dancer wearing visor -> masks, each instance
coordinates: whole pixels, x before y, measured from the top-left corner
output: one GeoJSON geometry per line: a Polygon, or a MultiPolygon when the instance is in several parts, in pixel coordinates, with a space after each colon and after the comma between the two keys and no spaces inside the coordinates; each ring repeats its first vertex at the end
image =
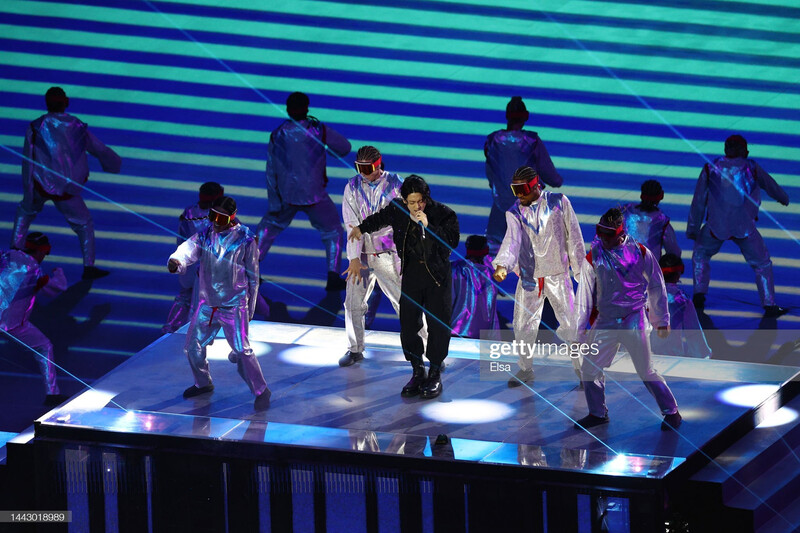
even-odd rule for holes
{"type": "MultiPolygon", "coordinates": [[[[199,188],[199,199],[197,203],[186,208],[180,216],[179,221],[177,245],[181,244],[193,235],[200,232],[209,227],[209,209],[214,200],[224,195],[224,188],[216,182],[206,182],[199,188]]],[[[190,309],[192,302],[193,289],[197,279],[198,264],[196,263],[187,269],[185,273],[179,276],[179,281],[181,288],[172,305],[166,322],[162,328],[162,334],[175,332],[182,326],[188,322],[190,309]]]]}
{"type": "MultiPolygon", "coordinates": [[[[538,173],[532,167],[522,166],[514,172],[510,188],[518,200],[506,213],[507,229],[498,254],[494,261],[494,278],[500,282],[505,280],[509,271],[518,272],[519,276],[515,297],[513,324],[515,339],[533,345],[537,338],[545,297],[549,300],[559,324],[556,332],[563,341],[572,342],[574,331],[574,289],[569,273],[570,266],[575,277],[579,276],[584,263],[585,249],[579,222],[569,200],[564,194],[543,191],[538,173]]],[[[530,356],[520,354],[518,372],[508,380],[509,387],[516,387],[535,378],[530,356]]],[[[572,362],[577,375],[580,368],[580,357],[573,357],[572,362]]]]}
{"type": "Polygon", "coordinates": [[[406,397],[419,395],[423,398],[434,398],[442,393],[441,370],[449,349],[451,308],[451,277],[449,256],[459,241],[459,228],[457,216],[448,206],[432,200],[427,182],[419,176],[412,175],[405,179],[400,189],[403,203],[396,199],[352,229],[348,240],[360,240],[363,234],[373,233],[390,226],[397,252],[401,259],[401,297],[399,306],[401,329],[401,342],[405,357],[412,364],[412,377],[402,390],[401,395],[406,397]],[[426,347],[420,334],[423,310],[427,316],[428,338],[426,347]],[[423,352],[430,360],[430,372],[427,378],[423,358],[423,352]]]}
{"type": "Polygon", "coordinates": [[[28,234],[23,244],[23,250],[11,250],[0,253],[0,323],[0,328],[16,339],[36,352],[35,356],[44,379],[46,394],[45,404],[52,406],[60,404],[63,400],[57,384],[55,367],[53,363],[53,347],[51,342],[37,327],[28,321],[39,291],[49,295],[55,295],[67,289],[67,283],[62,268],[55,268],[49,276],[43,274],[40,265],[51,250],[48,237],[39,232],[33,232],[28,234]]]}
{"type": "MultiPolygon", "coordinates": [[[[344,306],[345,312],[345,326],[349,347],[348,351],[339,361],[340,366],[349,366],[363,359],[365,328],[365,318],[368,308],[368,303],[377,282],[390,301],[395,310],[399,313],[401,277],[401,263],[392,238],[392,227],[386,227],[355,240],[348,240],[346,249],[349,266],[344,272],[348,281],[344,306]]],[[[342,215],[346,227],[353,228],[359,225],[369,216],[381,210],[399,195],[401,184],[399,175],[385,171],[380,151],[372,146],[363,146],[358,150],[355,164],[358,174],[349,180],[345,186],[342,205],[342,215]]]]}
{"type": "Polygon", "coordinates": [[[553,187],[561,187],[563,179],[556,169],[542,140],[536,132],[522,129],[530,116],[525,104],[520,96],[513,96],[506,106],[507,128],[491,133],[487,138],[484,146],[486,175],[492,191],[493,200],[486,232],[491,254],[497,250],[506,233],[506,221],[505,212],[515,204],[517,195],[510,193],[509,185],[516,169],[525,166],[535,169],[543,183],[553,187]]]}
{"type": "Polygon", "coordinates": [[[777,317],[787,313],[788,309],[776,305],[772,264],[769,252],[763,239],[756,227],[761,198],[761,189],[782,205],[789,206],[789,196],[779,184],[754,160],[748,158],[747,141],[740,135],[732,135],[725,142],[725,155],[704,166],[699,176],[689,213],[686,232],[687,238],[695,241],[692,258],[694,283],[693,302],[697,309],[704,309],[710,278],[710,260],[720,249],[725,240],[731,240],[738,246],[747,262],[754,271],[760,300],[766,317],[777,317]]]}
{"type": "Polygon", "coordinates": [[[681,250],[677,242],[675,232],[670,223],[670,219],[660,209],[658,205],[664,196],[663,188],[657,180],[648,180],[641,184],[641,202],[637,204],[632,203],[625,205],[622,209],[625,220],[625,231],[637,241],[645,245],[654,255],[659,260],[662,254],[662,248],[667,253],[681,257],[681,250]]]}
{"type": "Polygon", "coordinates": [[[585,355],[581,371],[589,414],[576,422],[575,428],[584,429],[607,423],[609,419],[605,399],[604,369],[611,365],[621,343],[626,347],[637,373],[647,389],[654,397],[664,418],[660,429],[665,430],[679,427],[681,420],[676,401],[666,382],[652,367],[652,355],[649,337],[651,324],[657,328],[659,337],[666,338],[670,332],[667,295],[661,270],[652,252],[625,233],[623,213],[615,208],[607,211],[596,226],[597,239],[592,242],[591,250],[586,257],[588,263],[581,272],[576,305],[577,325],[576,340],[597,348],[585,355]]]}
{"type": "Polygon", "coordinates": [[[214,391],[206,355],[206,347],[212,343],[221,327],[231,350],[228,359],[237,365],[238,372],[256,398],[254,408],[259,411],[268,408],[271,394],[264,379],[261,368],[248,340],[249,323],[255,311],[259,279],[257,242],[254,235],[236,219],[236,202],[230,197],[222,196],[213,202],[209,212],[210,226],[186,240],[169,258],[168,269],[173,273],[184,274],[189,266],[199,262],[196,304],[193,308],[184,349],[196,382],[182,393],[185,399],[214,391]]]}
{"type": "Polygon", "coordinates": [[[23,198],[17,209],[12,235],[11,247],[22,249],[30,225],[48,200],[52,200],[79,238],[83,259],[83,279],[91,280],[106,276],[110,272],[95,267],[95,237],[93,220],[81,195],[89,174],[86,152],[97,158],[105,172],[120,173],[121,158],[92,134],[85,123],[65,112],[70,101],[61,87],[50,87],[45,96],[48,113],[31,122],[26,132],[23,151],[24,157],[22,164],[23,198]]]}
{"type": "Polygon", "coordinates": [[[327,192],[326,155],[327,149],[340,156],[346,156],[351,150],[350,142],[336,131],[308,114],[309,98],[304,93],[296,92],[289,95],[286,105],[289,118],[270,134],[266,174],[269,208],[257,227],[260,255],[262,261],[279,234],[289,226],[298,211],[304,211],[313,227],[320,232],[325,250],[328,270],[326,290],[345,290],[346,283],[339,275],[344,231],[336,207],[327,192]]]}

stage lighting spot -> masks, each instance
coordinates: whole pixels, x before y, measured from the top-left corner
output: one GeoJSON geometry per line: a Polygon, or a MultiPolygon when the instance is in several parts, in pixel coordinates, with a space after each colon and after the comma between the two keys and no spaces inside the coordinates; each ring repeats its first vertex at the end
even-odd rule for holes
{"type": "Polygon", "coordinates": [[[717,397],[721,402],[736,406],[747,407],[754,407],[758,405],[780,388],[776,385],[745,385],[731,388],[718,393],[717,397]]]}
{"type": "Polygon", "coordinates": [[[793,409],[786,407],[782,407],[770,415],[756,427],[759,428],[767,428],[780,426],[794,422],[798,417],[798,412],[793,409]]]}
{"type": "Polygon", "coordinates": [[[448,402],[437,402],[428,404],[421,409],[421,414],[430,420],[446,423],[471,424],[494,422],[508,418],[514,414],[516,410],[504,403],[488,400],[455,400],[448,402]]]}
{"type": "Polygon", "coordinates": [[[61,409],[68,407],[70,411],[93,411],[101,409],[107,405],[118,393],[114,391],[108,391],[100,389],[89,389],[65,405],[61,409]]]}
{"type": "MultiPolygon", "coordinates": [[[[217,338],[212,345],[208,346],[206,351],[208,360],[220,361],[223,360],[228,361],[228,357],[231,351],[230,347],[224,338],[217,338]]],[[[251,347],[257,357],[268,354],[271,350],[270,344],[256,341],[251,341],[251,347]]]]}
{"type": "Polygon", "coordinates": [[[291,364],[315,367],[338,366],[338,360],[344,354],[333,350],[329,347],[297,346],[282,351],[278,356],[281,361],[291,364]]]}

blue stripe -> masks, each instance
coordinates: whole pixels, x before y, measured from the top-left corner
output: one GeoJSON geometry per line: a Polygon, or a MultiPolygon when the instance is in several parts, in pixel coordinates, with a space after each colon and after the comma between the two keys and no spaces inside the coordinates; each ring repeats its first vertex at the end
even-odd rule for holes
{"type": "MultiPolygon", "coordinates": [[[[183,14],[203,17],[233,19],[301,25],[309,24],[315,27],[339,28],[362,32],[375,32],[377,22],[383,32],[416,35],[435,35],[450,39],[461,38],[499,42],[508,42],[510,36],[474,30],[456,30],[438,27],[435,31],[429,27],[385,21],[361,20],[316,16],[312,13],[286,14],[244,9],[152,2],[164,14],[183,14]]],[[[592,15],[554,13],[538,10],[525,10],[496,6],[483,6],[467,4],[432,2],[421,0],[387,0],[380,3],[383,8],[395,7],[410,10],[409,15],[413,17],[413,11],[423,10],[444,13],[462,14],[533,21],[548,21],[552,18],[562,23],[581,25],[598,25],[635,30],[648,30],[703,35],[714,37],[730,35],[730,28],[687,22],[680,23],[652,20],[625,19],[592,15]]],[[[768,6],[716,1],[708,2],[670,2],[669,7],[686,7],[694,9],[753,14],[795,19],[800,18],[800,8],[768,6]]],[[[745,28],[738,28],[736,34],[743,38],[784,42],[800,42],[800,35],[745,28]]],[[[144,2],[124,0],[114,2],[114,7],[156,13],[144,2]]],[[[516,44],[538,43],[549,37],[518,35],[513,37],[516,44]]],[[[374,6],[374,0],[339,0],[344,9],[352,5],[374,6]]],[[[80,5],[110,6],[106,0],[83,0],[80,5]]],[[[636,0],[617,0],[618,4],[650,5],[636,0]]],[[[53,2],[64,3],[60,0],[44,0],[53,2]]]]}
{"type": "MultiPolygon", "coordinates": [[[[383,59],[429,62],[510,70],[521,70],[604,77],[607,73],[600,67],[556,64],[552,63],[510,59],[492,59],[443,53],[399,51],[359,46],[326,44],[323,51],[318,43],[293,41],[205,32],[192,32],[193,36],[202,42],[289,50],[301,52],[361,56],[383,59]]],[[[32,53],[61,54],[101,59],[105,58],[135,63],[185,66],[191,68],[218,70],[219,66],[213,59],[106,49],[25,41],[21,43],[11,40],[7,43],[0,41],[0,49],[18,50],[23,49],[32,53]]],[[[745,79],[741,80],[704,76],[648,72],[631,69],[615,69],[616,74],[625,79],[669,83],[743,88],[781,92],[787,91],[794,92],[800,91],[796,84],[745,79]]],[[[796,68],[800,67],[800,60],[731,54],[704,54],[693,51],[672,50],[665,54],[655,47],[635,47],[629,50],[620,49],[621,45],[611,44],[607,51],[643,54],[643,61],[655,54],[681,59],[724,61],[753,65],[769,65],[796,68]]],[[[142,28],[115,24],[76,22],[53,18],[52,25],[73,29],[85,25],[84,31],[101,31],[142,36],[142,28]]],[[[185,37],[173,29],[147,28],[147,36],[171,40],[184,41],[185,37]]],[[[258,73],[262,70],[251,63],[228,60],[228,64],[236,71],[258,73]]],[[[554,42],[538,39],[536,45],[574,49],[573,41],[561,39],[554,42]]],[[[364,75],[345,72],[337,76],[341,79],[364,78],[364,75]]],[[[588,47],[595,51],[606,51],[592,42],[588,47]]],[[[23,17],[31,24],[37,24],[37,17],[23,17]]]]}
{"type": "MultiPolygon", "coordinates": [[[[3,76],[13,79],[58,83],[67,86],[71,84],[149,91],[243,100],[252,100],[256,97],[251,89],[244,87],[223,87],[205,84],[77,72],[44,70],[33,68],[5,66],[3,70],[3,76]]],[[[503,110],[491,111],[468,110],[466,114],[461,109],[378,100],[364,100],[312,94],[312,106],[353,109],[372,112],[390,111],[415,116],[437,116],[443,118],[461,118],[468,117],[479,120],[500,122],[504,120],[503,110]]],[[[649,98],[648,102],[656,109],[665,111],[697,112],[711,114],[749,116],[790,120],[800,120],[800,109],[780,109],[756,106],[720,104],[663,98],[649,98]]],[[[537,88],[534,96],[538,99],[640,108],[641,104],[631,96],[537,88]]],[[[461,90],[470,94],[479,94],[505,97],[520,92],[518,87],[474,84],[452,88],[453,82],[446,82],[446,86],[435,87],[439,90],[461,90]]],[[[261,92],[280,106],[285,101],[286,93],[266,90],[261,92]]],[[[412,79],[400,85],[407,88],[430,89],[424,80],[412,79]]],[[[77,113],[80,101],[76,99],[71,110],[77,113]]],[[[383,79],[380,83],[388,85],[393,80],[383,79]]],[[[376,80],[372,78],[365,82],[371,84],[376,80]]],[[[535,107],[529,104],[531,111],[536,112],[535,107]]],[[[355,81],[348,76],[347,81],[355,81]]],[[[41,100],[35,106],[41,106],[41,100]]]]}

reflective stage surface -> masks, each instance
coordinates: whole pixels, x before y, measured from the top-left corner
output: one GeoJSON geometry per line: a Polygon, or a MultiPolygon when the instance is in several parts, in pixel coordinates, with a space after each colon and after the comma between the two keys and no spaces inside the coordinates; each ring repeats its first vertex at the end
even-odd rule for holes
{"type": "MultiPolygon", "coordinates": [[[[209,441],[276,444],[325,450],[344,451],[584,472],[615,476],[661,478],[753,407],[760,404],[797,373],[798,368],[656,356],[654,363],[675,392],[684,421],[678,432],[660,430],[662,416],[625,355],[620,353],[606,380],[610,423],[587,431],[573,428],[573,422],[586,414],[586,404],[569,360],[535,358],[536,381],[529,387],[508,388],[508,373],[490,381],[480,369],[491,362],[480,358],[479,341],[454,339],[443,377],[444,393],[437,399],[401,398],[399,391],[411,374],[395,333],[368,332],[366,360],[342,369],[336,364],[346,345],[344,329],[257,322],[251,323],[251,338],[273,396],[269,411],[254,412],[252,396],[227,358],[227,344],[221,337],[208,349],[214,392],[185,401],[180,393],[191,383],[191,373],[182,351],[184,336],[181,332],[163,337],[96,383],[94,390],[84,392],[38,421],[39,429],[87,429],[120,434],[166,436],[209,441]]],[[[513,361],[501,358],[498,363],[517,370],[513,361]]]]}

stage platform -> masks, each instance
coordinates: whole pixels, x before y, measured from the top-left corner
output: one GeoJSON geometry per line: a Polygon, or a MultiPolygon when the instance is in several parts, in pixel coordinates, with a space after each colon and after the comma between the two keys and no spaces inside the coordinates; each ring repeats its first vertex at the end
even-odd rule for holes
{"type": "MultiPolygon", "coordinates": [[[[494,501],[510,512],[521,493],[510,500],[501,495],[524,486],[539,496],[525,503],[534,518],[509,518],[511,525],[533,520],[532,531],[577,531],[563,515],[584,499],[587,520],[598,497],[625,496],[627,531],[646,531],[664,518],[659,503],[672,479],[686,479],[789,399],[787,386],[800,369],[786,366],[655,356],[655,365],[675,393],[684,421],[678,432],[660,430],[662,416],[624,354],[620,354],[607,375],[608,424],[588,431],[573,428],[573,421],[587,414],[586,402],[568,358],[535,358],[536,381],[529,387],[508,388],[508,373],[488,381],[486,347],[474,340],[453,339],[443,378],[444,394],[433,400],[401,398],[399,391],[411,374],[396,333],[368,332],[366,360],[344,369],[336,364],[347,348],[344,329],[253,321],[250,336],[273,396],[269,411],[254,412],[252,395],[228,359],[227,342],[219,337],[208,351],[215,392],[185,401],[180,394],[193,380],[182,350],[184,333],[164,336],[34,425],[39,462],[62,466],[36,469],[38,478],[88,483],[87,462],[101,464],[101,477],[119,493],[136,494],[130,509],[146,509],[138,523],[156,532],[171,513],[153,503],[155,495],[176,490],[183,502],[187,482],[219,489],[226,523],[231,524],[230,492],[236,464],[253,496],[245,515],[256,521],[261,531],[279,531],[288,522],[298,531],[345,520],[331,494],[355,494],[366,520],[363,527],[348,526],[347,531],[394,530],[384,524],[397,523],[399,531],[440,530],[428,517],[425,494],[456,503],[457,524],[472,525],[494,520],[496,512],[472,510],[477,497],[488,506],[494,501]],[[298,528],[297,507],[303,483],[309,483],[309,528],[298,528]],[[727,396],[744,386],[754,395],[746,405],[734,405],[727,396]],[[401,496],[396,505],[386,503],[380,494],[406,493],[413,477],[413,502],[401,496]],[[294,518],[281,514],[279,494],[293,493],[288,505],[294,518]],[[211,472],[197,476],[200,463],[211,472]]],[[[91,495],[58,496],[58,490],[48,496],[85,512],[84,521],[92,522],[91,495]]],[[[214,520],[208,509],[191,512],[195,520],[214,520]]],[[[121,520],[120,515],[108,518],[109,501],[104,502],[103,520],[121,520]]],[[[209,509],[218,508],[208,495],[209,509]]]]}

